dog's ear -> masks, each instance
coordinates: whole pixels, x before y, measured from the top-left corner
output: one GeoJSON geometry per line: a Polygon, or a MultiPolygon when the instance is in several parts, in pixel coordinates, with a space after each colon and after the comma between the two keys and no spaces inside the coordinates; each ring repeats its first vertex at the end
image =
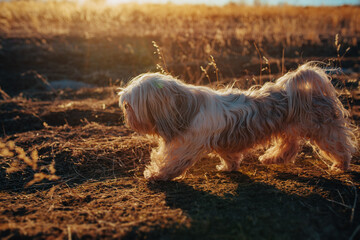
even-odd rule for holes
{"type": "Polygon", "coordinates": [[[147,102],[152,106],[148,106],[149,114],[154,122],[155,131],[167,142],[171,141],[175,137],[182,134],[189,128],[191,124],[193,119],[198,112],[201,104],[201,96],[197,96],[186,88],[186,86],[178,85],[172,85],[171,88],[164,87],[158,90],[162,93],[158,93],[159,98],[155,102],[151,101],[147,102]]]}
{"type": "MultiPolygon", "coordinates": [[[[122,107],[126,124],[131,128],[134,130],[138,131],[138,132],[147,134],[150,133],[153,128],[153,120],[150,119],[150,121],[140,122],[136,116],[136,115],[133,108],[129,102],[125,101],[124,101],[122,105],[122,107]]],[[[150,116],[149,113],[148,116],[150,116]]]]}

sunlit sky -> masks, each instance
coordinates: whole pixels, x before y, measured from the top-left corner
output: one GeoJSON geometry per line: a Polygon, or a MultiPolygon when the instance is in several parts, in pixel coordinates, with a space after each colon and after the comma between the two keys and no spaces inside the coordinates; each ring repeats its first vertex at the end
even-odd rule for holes
{"type": "MultiPolygon", "coordinates": [[[[170,3],[168,2],[179,4],[201,4],[218,5],[222,5],[226,4],[230,2],[252,4],[255,0],[232,0],[234,1],[226,0],[107,0],[107,2],[111,4],[126,3],[134,2],[137,3],[170,3]]],[[[285,3],[293,5],[310,6],[333,5],[337,5],[352,4],[350,5],[360,4],[360,0],[287,0],[289,1],[283,0],[262,0],[261,2],[265,4],[274,5],[285,3]]]]}

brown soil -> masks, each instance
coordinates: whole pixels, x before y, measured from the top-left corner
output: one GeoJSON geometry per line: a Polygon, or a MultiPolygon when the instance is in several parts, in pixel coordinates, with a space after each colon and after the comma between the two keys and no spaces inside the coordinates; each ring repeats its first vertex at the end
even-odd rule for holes
{"type": "Polygon", "coordinates": [[[0,55],[0,145],[14,152],[16,143],[18,154],[0,157],[0,239],[257,239],[360,239],[360,154],[355,154],[349,172],[334,172],[308,147],[304,147],[293,165],[264,166],[257,161],[260,151],[247,156],[239,172],[225,173],[216,171],[215,167],[220,160],[215,157],[207,157],[196,164],[182,180],[151,183],[144,179],[142,173],[149,160],[149,154],[155,142],[124,127],[114,86],[119,86],[140,73],[157,70],[157,64],[189,83],[202,84],[229,84],[243,88],[273,80],[302,63],[312,60],[322,61],[342,70],[343,74],[332,77],[334,85],[345,94],[341,99],[356,121],[360,120],[360,91],[358,87],[360,72],[360,41],[359,6],[309,8],[293,7],[246,7],[233,4],[223,7],[163,5],[126,5],[118,8],[111,6],[104,8],[93,5],[79,7],[73,3],[28,1],[6,1],[0,3],[0,55]],[[86,90],[54,90],[49,86],[53,81],[72,80],[98,87],[86,90]]]}
{"type": "Polygon", "coordinates": [[[150,183],[143,178],[142,172],[149,159],[149,153],[154,142],[135,133],[123,126],[114,88],[99,88],[91,90],[69,91],[55,94],[46,101],[26,100],[20,98],[0,101],[4,142],[14,141],[17,146],[24,148],[29,155],[35,148],[39,154],[38,164],[41,172],[49,173],[49,164],[55,160],[56,175],[61,178],[54,182],[45,180],[28,187],[23,187],[34,177],[35,171],[27,166],[18,172],[7,174],[6,170],[16,158],[1,158],[0,181],[0,238],[9,239],[59,239],[88,239],[103,238],[142,239],[355,239],[360,237],[360,216],[358,191],[360,184],[360,156],[356,154],[351,165],[351,171],[344,173],[333,172],[313,153],[311,148],[305,147],[294,165],[264,166],[257,161],[258,152],[248,156],[238,172],[224,173],[215,170],[218,159],[214,157],[204,158],[192,168],[184,179],[175,181],[150,183]],[[83,94],[97,98],[84,98],[83,94]]]}

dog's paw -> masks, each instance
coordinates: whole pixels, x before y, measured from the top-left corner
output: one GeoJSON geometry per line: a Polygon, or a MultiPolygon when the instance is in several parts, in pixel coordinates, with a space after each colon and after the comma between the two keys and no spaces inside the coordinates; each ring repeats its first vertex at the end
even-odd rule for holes
{"type": "Polygon", "coordinates": [[[331,170],[336,171],[346,171],[350,169],[349,163],[345,162],[341,162],[343,163],[335,163],[331,166],[331,170]]]}
{"type": "Polygon", "coordinates": [[[219,171],[226,172],[230,172],[237,171],[239,168],[239,164],[229,165],[231,166],[224,164],[219,164],[221,165],[217,165],[216,168],[219,171]]]}
{"type": "Polygon", "coordinates": [[[144,171],[144,175],[145,179],[146,179],[150,181],[166,181],[170,179],[170,177],[163,174],[161,174],[158,172],[152,172],[151,170],[147,169],[144,171]]]}
{"type": "Polygon", "coordinates": [[[284,162],[282,158],[276,157],[268,157],[260,156],[259,159],[262,164],[270,165],[271,164],[279,164],[284,162]]]}
{"type": "Polygon", "coordinates": [[[158,179],[158,177],[156,173],[151,171],[152,170],[146,169],[143,174],[144,174],[145,179],[149,180],[150,181],[154,181],[158,179]]]}
{"type": "Polygon", "coordinates": [[[223,171],[228,172],[229,171],[227,166],[224,164],[219,164],[221,165],[216,165],[216,169],[219,171],[223,171]]]}

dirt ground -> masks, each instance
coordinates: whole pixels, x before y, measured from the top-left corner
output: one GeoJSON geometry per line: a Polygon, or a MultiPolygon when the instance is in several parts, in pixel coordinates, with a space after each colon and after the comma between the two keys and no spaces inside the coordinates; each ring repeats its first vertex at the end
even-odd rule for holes
{"type": "Polygon", "coordinates": [[[360,239],[360,154],[356,152],[348,172],[335,172],[330,170],[327,162],[323,162],[309,146],[304,146],[295,164],[264,166],[257,160],[262,150],[257,150],[245,158],[238,172],[224,173],[216,170],[219,159],[213,156],[206,157],[191,168],[184,179],[152,183],[145,180],[143,174],[151,150],[156,144],[153,140],[140,135],[125,127],[118,105],[117,88],[139,73],[164,69],[189,83],[201,85],[225,85],[234,83],[235,87],[245,88],[273,80],[302,63],[313,60],[325,63],[324,67],[340,69],[342,73],[333,76],[332,81],[341,94],[341,100],[351,112],[351,117],[358,126],[360,117],[360,38],[359,7],[352,6],[311,8],[291,7],[254,7],[231,4],[225,7],[161,5],[125,5],[121,7],[88,5],[81,6],[69,2],[7,1],[0,4],[0,239],[331,239],[360,239]],[[88,84],[84,89],[57,89],[58,84],[66,82],[74,84],[88,84]]]}
{"type": "Polygon", "coordinates": [[[360,239],[360,199],[358,195],[360,183],[360,156],[356,154],[351,165],[351,170],[345,173],[331,172],[325,163],[318,159],[310,147],[305,147],[293,165],[264,166],[257,161],[258,151],[247,157],[239,172],[226,173],[218,172],[214,167],[220,161],[215,157],[208,157],[196,164],[182,180],[151,183],[143,179],[142,172],[149,159],[149,152],[155,143],[123,126],[121,114],[117,105],[116,89],[108,87],[77,91],[55,92],[46,96],[47,100],[40,101],[17,98],[0,101],[0,112],[2,116],[3,142],[13,141],[29,155],[35,148],[38,152],[38,171],[28,166],[18,166],[23,170],[9,174],[5,171],[15,161],[14,158],[1,158],[0,181],[0,239],[110,239],[114,238],[131,239],[360,239]],[[25,186],[37,172],[49,173],[51,161],[55,162],[56,175],[61,177],[54,181],[43,180],[29,187],[25,186]]]}

